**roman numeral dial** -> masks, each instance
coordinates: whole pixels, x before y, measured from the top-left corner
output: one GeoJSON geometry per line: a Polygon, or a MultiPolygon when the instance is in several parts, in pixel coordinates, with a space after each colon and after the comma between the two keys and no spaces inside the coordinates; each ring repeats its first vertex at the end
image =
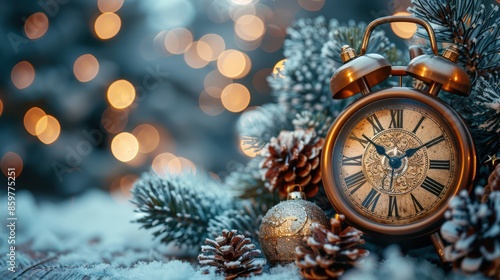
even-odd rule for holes
{"type": "Polygon", "coordinates": [[[439,116],[411,106],[389,105],[389,106],[365,112],[361,116],[352,119],[344,133],[337,141],[341,144],[337,157],[334,173],[338,172],[339,186],[351,207],[356,213],[379,223],[395,225],[411,223],[431,214],[438,207],[444,203],[444,199],[452,184],[455,170],[455,146],[448,130],[444,128],[446,124],[439,116]]]}

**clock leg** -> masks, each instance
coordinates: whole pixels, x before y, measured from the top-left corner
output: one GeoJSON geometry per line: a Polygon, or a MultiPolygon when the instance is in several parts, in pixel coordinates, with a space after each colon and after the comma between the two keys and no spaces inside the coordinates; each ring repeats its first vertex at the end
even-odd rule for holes
{"type": "Polygon", "coordinates": [[[443,264],[447,262],[444,256],[444,247],[445,249],[444,243],[439,233],[437,232],[436,232],[430,235],[430,237],[431,241],[434,246],[439,257],[443,264]]]}

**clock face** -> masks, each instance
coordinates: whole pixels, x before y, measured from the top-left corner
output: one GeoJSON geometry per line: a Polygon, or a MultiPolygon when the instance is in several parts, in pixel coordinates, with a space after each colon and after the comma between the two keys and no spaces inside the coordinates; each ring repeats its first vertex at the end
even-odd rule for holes
{"type": "Polygon", "coordinates": [[[457,167],[460,163],[460,159],[457,155],[457,143],[447,122],[434,110],[422,103],[408,99],[389,99],[383,101],[373,102],[355,112],[343,125],[336,140],[332,156],[333,176],[339,194],[348,208],[366,219],[379,224],[391,226],[406,225],[424,220],[442,207],[456,190],[457,167]]]}
{"type": "Polygon", "coordinates": [[[400,239],[411,238],[429,234],[440,228],[449,202],[460,190],[470,190],[475,176],[476,162],[474,144],[466,125],[457,113],[448,105],[434,96],[415,89],[403,87],[394,87],[365,95],[344,110],[335,120],[325,138],[321,161],[322,182],[329,200],[337,213],[344,214],[348,223],[368,234],[376,237],[400,239]]]}

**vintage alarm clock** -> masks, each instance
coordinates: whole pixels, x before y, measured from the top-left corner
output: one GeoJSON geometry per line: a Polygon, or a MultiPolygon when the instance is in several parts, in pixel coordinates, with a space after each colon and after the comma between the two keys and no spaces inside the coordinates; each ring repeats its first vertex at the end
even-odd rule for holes
{"type": "Polygon", "coordinates": [[[439,55],[437,45],[432,27],[425,21],[417,18],[404,16],[390,16],[374,20],[367,26],[359,55],[347,45],[342,48],[341,56],[344,63],[332,76],[330,86],[334,98],[345,98],[361,92],[362,96],[343,111],[332,125],[326,137],[322,153],[322,174],[324,187],[329,200],[337,212],[345,215],[347,222],[369,235],[386,240],[401,240],[429,235],[442,254],[442,243],[437,232],[443,221],[445,211],[452,197],[463,189],[469,190],[475,177],[476,157],[473,141],[467,126],[455,110],[436,96],[441,89],[454,94],[465,95],[470,94],[470,80],[466,72],[457,65],[458,51],[453,45],[439,55]],[[421,25],[428,33],[433,55],[423,54],[413,58],[407,66],[393,66],[380,54],[365,54],[372,30],[378,25],[390,22],[409,22],[421,25]],[[391,76],[400,76],[400,86],[373,91],[373,87],[391,76]],[[404,75],[409,75],[426,84],[427,90],[401,86],[404,75]]]}

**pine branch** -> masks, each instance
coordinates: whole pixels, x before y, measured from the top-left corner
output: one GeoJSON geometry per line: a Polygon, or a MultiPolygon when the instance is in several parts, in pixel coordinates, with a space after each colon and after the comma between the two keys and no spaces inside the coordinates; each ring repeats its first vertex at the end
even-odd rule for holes
{"type": "Polygon", "coordinates": [[[254,201],[252,202],[248,200],[241,203],[238,207],[238,209],[229,209],[209,222],[208,230],[212,236],[217,236],[224,229],[230,230],[234,229],[249,238],[257,245],[259,244],[259,228],[263,217],[271,207],[265,204],[259,204],[254,201]]]}
{"type": "Polygon", "coordinates": [[[325,137],[327,132],[333,121],[332,117],[330,117],[327,113],[323,112],[315,112],[303,111],[297,114],[292,122],[295,130],[301,129],[305,130],[310,129],[314,129],[318,137],[325,137]]]}
{"type": "MultiPolygon", "coordinates": [[[[471,81],[473,86],[478,77],[493,73],[500,70],[500,42],[498,39],[500,36],[500,18],[497,13],[499,6],[492,4],[487,8],[483,1],[477,0],[464,1],[460,0],[412,0],[414,6],[408,9],[415,16],[424,19],[433,25],[437,41],[439,42],[456,44],[460,50],[460,57],[459,64],[464,67],[471,77],[471,81]]],[[[419,29],[418,35],[427,39],[427,33],[419,29]]]]}
{"type": "Polygon", "coordinates": [[[237,128],[240,136],[244,143],[250,145],[250,148],[257,152],[274,137],[278,135],[280,131],[292,128],[290,122],[287,118],[287,114],[285,108],[284,108],[278,104],[266,104],[256,109],[248,111],[242,114],[238,122],[237,128]]]}
{"type": "Polygon", "coordinates": [[[210,219],[233,207],[227,194],[222,192],[219,187],[214,181],[204,177],[187,174],[176,176],[170,176],[165,180],[154,174],[143,174],[142,178],[136,184],[132,190],[133,197],[131,202],[137,206],[136,212],[144,215],[135,221],[141,223],[143,228],[156,230],[152,234],[165,243],[173,243],[190,247],[199,246],[207,236],[207,229],[210,219]]]}

